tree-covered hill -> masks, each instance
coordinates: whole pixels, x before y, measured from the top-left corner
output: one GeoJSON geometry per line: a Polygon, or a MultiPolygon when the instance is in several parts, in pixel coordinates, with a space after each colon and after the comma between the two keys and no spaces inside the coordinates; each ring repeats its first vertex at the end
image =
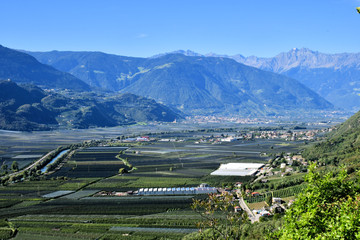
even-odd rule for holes
{"type": "Polygon", "coordinates": [[[336,165],[343,164],[347,165],[350,170],[358,169],[360,166],[360,111],[355,114],[346,121],[338,126],[329,134],[328,139],[309,148],[304,151],[303,156],[310,160],[318,161],[323,164],[332,164],[336,165]]]}
{"type": "Polygon", "coordinates": [[[17,130],[42,130],[61,127],[68,128],[77,128],[100,127],[114,126],[146,121],[173,121],[182,117],[165,106],[157,103],[153,100],[148,99],[131,94],[124,94],[114,95],[110,97],[98,96],[96,94],[76,93],[70,98],[54,92],[46,92],[35,86],[28,85],[24,86],[20,86],[10,80],[0,81],[0,129],[17,130]]]}
{"type": "Polygon", "coordinates": [[[92,87],[104,89],[112,91],[116,91],[124,87],[124,81],[120,81],[126,76],[130,76],[140,71],[138,68],[147,59],[130,57],[107,54],[100,52],[83,52],[61,51],[52,51],[50,52],[25,52],[35,57],[40,62],[51,66],[61,71],[70,73],[87,83],[92,87]]]}
{"type": "Polygon", "coordinates": [[[52,67],[39,62],[33,57],[25,53],[17,51],[4,47],[0,45],[0,79],[10,79],[17,83],[21,83],[34,84],[49,89],[53,88],[66,89],[71,89],[79,91],[89,91],[90,89],[89,85],[79,79],[68,73],[59,71],[52,67]]]}

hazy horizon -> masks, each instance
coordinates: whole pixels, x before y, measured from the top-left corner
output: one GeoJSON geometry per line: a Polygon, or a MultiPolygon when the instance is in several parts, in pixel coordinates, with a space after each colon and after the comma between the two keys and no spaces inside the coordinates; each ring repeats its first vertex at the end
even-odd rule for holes
{"type": "Polygon", "coordinates": [[[144,57],[150,57],[154,55],[179,50],[189,50],[202,54],[212,53],[228,55],[240,54],[245,56],[272,57],[281,52],[286,52],[293,48],[308,48],[312,50],[327,53],[360,52],[358,41],[360,34],[357,30],[360,21],[360,17],[355,8],[360,5],[360,0],[340,1],[336,0],[326,1],[266,1],[249,2],[229,1],[222,3],[215,1],[183,1],[179,2],[155,1],[142,1],[121,2],[112,0],[100,3],[96,1],[53,1],[49,2],[44,0],[34,1],[15,0],[2,2],[3,12],[0,19],[3,23],[1,45],[14,49],[20,49],[30,51],[97,51],[125,56],[144,57]]]}

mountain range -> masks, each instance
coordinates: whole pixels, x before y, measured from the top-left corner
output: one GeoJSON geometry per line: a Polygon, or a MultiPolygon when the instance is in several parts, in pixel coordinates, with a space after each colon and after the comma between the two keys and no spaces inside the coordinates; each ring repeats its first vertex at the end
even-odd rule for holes
{"type": "Polygon", "coordinates": [[[220,57],[188,56],[181,54],[167,54],[149,58],[136,58],[113,55],[99,52],[65,52],[53,51],[51,52],[27,52],[44,64],[48,64],[61,71],[67,72],[82,80],[94,88],[99,88],[112,91],[128,92],[153,99],[168,106],[174,107],[190,114],[230,113],[245,116],[272,115],[283,114],[287,111],[300,112],[300,110],[317,110],[332,109],[333,105],[328,102],[299,82],[288,77],[244,65],[232,59],[220,57]]]}
{"type": "MultiPolygon", "coordinates": [[[[211,57],[224,57],[233,59],[238,62],[250,66],[280,74],[296,79],[336,106],[348,110],[356,111],[360,110],[360,53],[349,53],[327,54],[305,48],[295,48],[287,52],[280,53],[274,57],[264,58],[253,56],[245,57],[241,54],[233,55],[221,55],[213,53],[206,54],[203,56],[211,57]]],[[[201,56],[203,55],[188,50],[186,51],[181,50],[173,52],[190,56],[201,56]]],[[[158,57],[162,54],[153,57],[158,57]]]]}

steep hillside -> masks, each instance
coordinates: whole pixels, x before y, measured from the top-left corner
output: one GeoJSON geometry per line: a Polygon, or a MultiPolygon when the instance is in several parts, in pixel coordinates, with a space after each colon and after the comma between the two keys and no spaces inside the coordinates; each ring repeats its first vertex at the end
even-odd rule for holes
{"type": "Polygon", "coordinates": [[[15,82],[8,81],[0,81],[0,129],[17,130],[43,130],[60,127],[67,128],[77,128],[100,127],[114,126],[128,124],[145,121],[173,121],[182,117],[168,108],[151,100],[131,94],[124,94],[107,98],[77,93],[71,99],[56,93],[48,93],[37,87],[33,86],[18,86],[15,82]]]}
{"type": "Polygon", "coordinates": [[[39,62],[33,57],[25,53],[17,51],[4,47],[0,45],[0,79],[10,79],[15,82],[19,83],[23,83],[34,84],[46,88],[50,88],[71,89],[81,91],[87,91],[91,88],[84,82],[68,73],[61,72],[50,66],[43,64],[39,62]]]}
{"type": "Polygon", "coordinates": [[[43,107],[40,103],[41,99],[46,96],[46,93],[39,88],[31,86],[32,87],[19,87],[16,83],[9,81],[0,81],[0,129],[19,130],[42,130],[49,129],[49,125],[57,124],[54,113],[43,107]]]}
{"type": "Polygon", "coordinates": [[[262,71],[255,68],[250,68],[242,64],[238,64],[234,61],[229,59],[208,57],[209,58],[202,58],[201,65],[206,66],[209,71],[218,76],[223,76],[224,82],[235,88],[243,93],[247,93],[251,96],[267,106],[276,109],[293,109],[291,108],[300,109],[324,109],[329,108],[332,106],[323,99],[300,83],[292,79],[268,72],[262,71]]]}
{"type": "MultiPolygon", "coordinates": [[[[189,50],[185,51],[181,50],[172,53],[180,53],[187,56],[195,56],[218,57],[230,58],[240,63],[268,71],[284,75],[297,80],[326,99],[336,106],[344,109],[356,111],[360,110],[360,53],[351,53],[329,54],[322,53],[305,48],[299,49],[295,48],[288,52],[281,53],[274,57],[268,58],[264,58],[253,56],[246,57],[240,54],[230,56],[213,53],[202,55],[189,50]]],[[[153,57],[159,57],[167,54],[160,54],[153,57]]]]}
{"type": "Polygon", "coordinates": [[[360,111],[347,120],[347,121],[336,127],[335,131],[332,131],[327,140],[317,144],[316,145],[305,150],[303,154],[307,159],[311,160],[315,160],[327,165],[330,164],[334,165],[338,165],[345,164],[350,169],[360,169],[360,111]]]}
{"type": "Polygon", "coordinates": [[[149,60],[144,63],[144,70],[131,79],[128,86],[121,91],[126,92],[130,92],[152,98],[167,104],[186,110],[214,109],[220,111],[224,109],[230,111],[241,113],[248,115],[251,114],[255,115],[273,113],[275,114],[285,110],[298,109],[323,109],[330,108],[331,104],[323,100],[316,94],[294,80],[275,74],[248,67],[238,63],[233,60],[224,58],[188,57],[178,54],[170,54],[154,59],[149,60]]]}
{"type": "Polygon", "coordinates": [[[71,73],[93,86],[123,92],[129,92],[154,99],[166,105],[175,107],[189,113],[232,113],[246,116],[253,115],[283,114],[287,111],[299,112],[299,110],[318,110],[331,109],[332,105],[295,80],[279,75],[249,67],[227,58],[219,58],[203,57],[195,55],[190,57],[179,54],[169,54],[147,59],[124,57],[95,52],[49,52],[45,53],[30,53],[42,62],[71,73]]]}
{"type": "Polygon", "coordinates": [[[298,80],[306,86],[313,90],[336,106],[355,111],[360,110],[360,53],[326,54],[304,48],[302,49],[294,49],[286,53],[282,53],[272,58],[264,58],[250,57],[246,58],[240,55],[232,56],[232,58],[241,63],[261,69],[285,75],[298,80]]]}
{"type": "Polygon", "coordinates": [[[67,72],[81,79],[92,87],[105,89],[113,91],[116,91],[124,87],[124,83],[122,80],[126,77],[140,71],[139,67],[146,59],[126,57],[102,53],[100,52],[65,52],[54,51],[50,52],[27,52],[41,62],[52,66],[61,71],[67,72]]]}

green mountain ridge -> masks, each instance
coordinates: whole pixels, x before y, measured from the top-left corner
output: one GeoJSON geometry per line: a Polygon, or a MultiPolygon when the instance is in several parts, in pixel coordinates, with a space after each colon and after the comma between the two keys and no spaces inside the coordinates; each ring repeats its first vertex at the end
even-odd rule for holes
{"type": "Polygon", "coordinates": [[[309,148],[304,151],[303,156],[309,160],[321,162],[324,165],[344,165],[353,172],[355,168],[360,170],[360,112],[357,112],[345,122],[335,127],[335,129],[331,132],[326,140],[315,145],[309,148]]]}
{"type": "Polygon", "coordinates": [[[153,100],[148,99],[130,94],[121,94],[107,98],[93,94],[81,94],[77,93],[70,97],[68,97],[52,92],[48,93],[35,86],[19,86],[11,81],[7,80],[5,81],[0,81],[0,128],[8,130],[47,130],[60,127],[65,128],[107,127],[130,124],[146,121],[173,121],[182,117],[165,106],[157,103],[153,100]]]}
{"type": "Polygon", "coordinates": [[[331,104],[303,85],[293,79],[247,66],[230,59],[218,57],[185,56],[181,54],[169,54],[154,58],[132,58],[96,52],[27,52],[43,63],[48,64],[62,71],[66,71],[78,77],[93,87],[98,87],[112,91],[130,92],[134,94],[143,96],[153,99],[166,105],[174,107],[188,113],[202,113],[206,114],[217,113],[224,113],[239,114],[244,116],[255,115],[272,115],[283,114],[287,111],[299,112],[299,110],[321,110],[334,108],[331,104]]]}
{"type": "Polygon", "coordinates": [[[89,85],[77,78],[68,73],[62,72],[50,66],[43,64],[39,62],[33,57],[25,53],[17,51],[4,47],[0,45],[0,79],[10,79],[15,82],[19,83],[23,83],[32,84],[40,86],[44,88],[55,88],[66,89],[68,88],[79,91],[89,91],[90,89],[89,85]]]}
{"type": "Polygon", "coordinates": [[[139,72],[138,65],[139,65],[146,60],[142,58],[138,58],[126,57],[102,53],[103,52],[90,52],[52,51],[45,54],[38,52],[25,52],[35,57],[40,62],[51,66],[62,71],[70,73],[86,82],[93,87],[115,91],[123,87],[123,82],[119,80],[133,73],[139,72]]]}
{"type": "MultiPolygon", "coordinates": [[[[360,53],[347,53],[327,54],[305,48],[295,48],[287,52],[283,52],[273,57],[265,58],[253,56],[245,57],[239,54],[231,56],[212,54],[207,54],[204,56],[213,56],[230,58],[246,65],[251,66],[264,70],[284,75],[297,80],[320,95],[333,104],[338,107],[354,111],[355,112],[359,110],[360,102],[360,84],[359,80],[360,68],[360,53]]],[[[179,51],[183,54],[190,55],[196,55],[196,53],[189,51],[179,51]]]]}

